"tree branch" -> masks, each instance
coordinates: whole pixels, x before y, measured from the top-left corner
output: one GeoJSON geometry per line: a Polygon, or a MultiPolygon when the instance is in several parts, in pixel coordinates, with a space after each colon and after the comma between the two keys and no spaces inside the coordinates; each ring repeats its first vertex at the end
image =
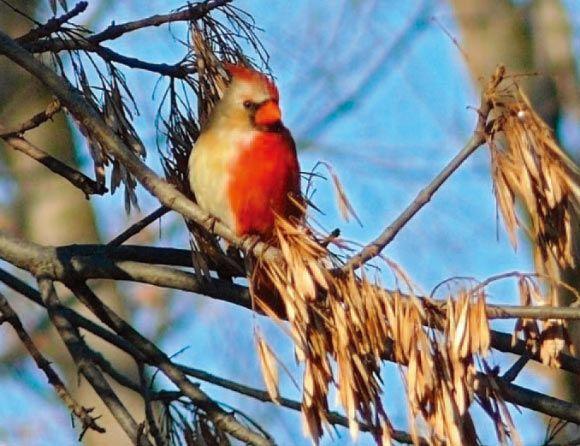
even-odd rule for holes
{"type": "Polygon", "coordinates": [[[185,374],[171,361],[167,355],[154,344],[143,336],[121,318],[99,299],[83,282],[64,282],[79,299],[85,305],[104,323],[132,344],[145,356],[150,364],[158,368],[198,407],[206,412],[208,418],[223,431],[244,442],[257,446],[270,446],[274,444],[271,437],[267,438],[255,432],[243,425],[232,415],[226,412],[197,387],[190,382],[185,374]]]}
{"type": "MultiPolygon", "coordinates": [[[[202,18],[214,9],[226,5],[233,0],[208,0],[179,11],[167,14],[154,15],[146,18],[116,25],[112,24],[103,31],[92,35],[85,40],[92,45],[97,45],[105,41],[116,39],[127,33],[140,29],[151,27],[157,27],[164,24],[182,21],[194,21],[202,18]]],[[[88,48],[79,45],[79,41],[58,39],[60,40],[43,39],[42,40],[25,45],[26,49],[33,53],[49,51],[56,52],[64,50],[86,49],[88,48]]]]}
{"type": "Polygon", "coordinates": [[[57,31],[67,22],[76,16],[84,12],[88,6],[88,1],[79,1],[72,9],[61,16],[52,18],[45,24],[31,30],[24,35],[15,40],[20,44],[31,42],[46,37],[57,31]]]}
{"type": "Polygon", "coordinates": [[[108,243],[107,246],[118,246],[122,244],[127,240],[141,231],[150,224],[164,215],[169,212],[170,209],[164,206],[161,206],[138,222],[134,224],[128,228],[108,243]]]}
{"type": "MultiPolygon", "coordinates": [[[[74,245],[54,248],[45,247],[21,240],[0,232],[0,258],[35,275],[44,274],[54,280],[65,281],[71,278],[92,279],[110,279],[134,281],[169,288],[189,291],[234,304],[252,310],[251,298],[247,287],[214,278],[209,282],[200,280],[196,275],[168,267],[143,264],[138,262],[170,262],[176,265],[191,267],[191,255],[189,251],[170,248],[163,248],[130,246],[108,247],[101,245],[74,245]],[[136,259],[136,262],[120,260],[125,258],[136,259]]],[[[488,315],[493,318],[495,312],[500,312],[503,319],[510,313],[512,318],[529,317],[529,311],[533,310],[538,318],[549,319],[562,317],[576,319],[580,310],[573,308],[487,305],[488,315]],[[540,315],[536,310],[542,310],[540,315]]],[[[512,335],[490,330],[492,347],[502,352],[522,355],[528,351],[523,341],[518,340],[512,345],[512,335]]],[[[563,370],[580,375],[580,360],[562,353],[559,358],[563,370]]],[[[0,269],[0,280],[24,294],[31,292],[15,278],[0,269]]],[[[446,302],[430,300],[443,308],[446,302]]],[[[532,359],[542,362],[538,354],[533,354],[532,359]]]]}
{"type": "MultiPolygon", "coordinates": [[[[42,164],[55,173],[67,180],[74,186],[79,189],[87,196],[94,194],[102,195],[108,191],[105,186],[96,182],[82,173],[70,167],[41,149],[37,147],[22,137],[18,136],[0,136],[0,137],[10,146],[42,164]]],[[[0,132],[3,132],[4,127],[0,125],[0,132]]]]}
{"type": "Polygon", "coordinates": [[[30,119],[16,126],[0,129],[0,139],[9,136],[17,136],[27,131],[39,126],[50,119],[63,108],[58,100],[54,100],[49,103],[46,109],[30,118],[30,119]]]}
{"type": "MultiPolygon", "coordinates": [[[[347,261],[341,268],[342,272],[359,269],[366,262],[379,255],[386,246],[395,238],[397,234],[431,199],[444,182],[459,168],[464,161],[486,142],[486,128],[488,117],[493,105],[487,95],[487,88],[482,94],[477,123],[473,135],[463,148],[424,189],[422,189],[416,197],[402,213],[374,240],[347,261]]],[[[503,73],[499,72],[497,76],[492,79],[490,87],[497,86],[503,78],[503,73]]]]}
{"type": "Polygon", "coordinates": [[[88,349],[77,328],[72,325],[61,312],[61,305],[51,280],[40,277],[38,283],[41,295],[53,323],[79,369],[80,373],[85,377],[108,408],[119,424],[127,434],[133,443],[142,446],[152,446],[148,438],[140,433],[139,427],[132,416],[112,389],[99,369],[92,363],[88,349]]]}
{"type": "Polygon", "coordinates": [[[51,366],[49,361],[42,355],[25,329],[20,319],[5,297],[0,292],[0,311],[2,314],[2,322],[6,321],[11,325],[33,359],[39,369],[43,371],[58,396],[77,418],[81,421],[83,429],[79,437],[79,441],[83,439],[84,434],[89,428],[103,434],[106,430],[97,424],[98,417],[91,416],[92,408],[88,409],[82,406],[73,398],[60,378],[51,366]]]}

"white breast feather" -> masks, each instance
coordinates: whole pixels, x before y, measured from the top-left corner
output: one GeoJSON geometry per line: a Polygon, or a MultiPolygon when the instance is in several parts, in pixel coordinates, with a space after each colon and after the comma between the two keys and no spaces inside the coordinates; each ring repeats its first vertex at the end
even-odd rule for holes
{"type": "Polygon", "coordinates": [[[190,185],[200,207],[219,219],[235,232],[235,219],[230,207],[228,197],[228,185],[229,179],[228,172],[241,152],[241,148],[247,145],[253,136],[252,132],[212,129],[201,134],[195,145],[189,160],[189,175],[190,185]]]}

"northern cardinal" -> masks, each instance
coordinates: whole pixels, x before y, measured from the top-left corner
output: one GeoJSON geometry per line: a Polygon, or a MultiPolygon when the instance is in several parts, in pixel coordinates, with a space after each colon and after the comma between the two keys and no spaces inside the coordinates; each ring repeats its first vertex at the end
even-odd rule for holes
{"type": "Polygon", "coordinates": [[[264,74],[240,65],[226,64],[225,68],[232,78],[222,97],[211,113],[207,125],[198,138],[189,160],[189,177],[191,188],[200,207],[221,220],[239,236],[256,235],[266,240],[271,237],[276,215],[287,218],[294,217],[300,218],[302,212],[296,201],[300,199],[300,172],[294,141],[288,129],[282,124],[278,90],[272,80],[264,74]]]}

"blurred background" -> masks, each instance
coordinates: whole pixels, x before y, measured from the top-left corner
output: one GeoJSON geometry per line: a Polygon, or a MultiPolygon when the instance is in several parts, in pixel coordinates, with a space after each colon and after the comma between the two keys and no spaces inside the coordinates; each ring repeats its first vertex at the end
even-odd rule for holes
{"type": "MultiPolygon", "coordinates": [[[[574,0],[416,0],[404,2],[357,0],[272,2],[240,0],[233,3],[256,18],[280,92],[284,120],[297,141],[302,170],[309,171],[321,159],[335,168],[363,224],[341,222],[330,181],[316,180],[314,202],[324,212],[312,215],[328,231],[340,226],[344,238],[362,244],[379,234],[468,140],[474,127],[481,81],[501,62],[516,73],[539,73],[521,80],[534,104],[574,159],[580,158],[580,3],[574,0]]],[[[390,245],[384,254],[400,264],[426,294],[446,277],[468,276],[480,279],[510,270],[533,271],[530,248],[523,239],[516,254],[511,248],[499,220],[493,196],[487,149],[483,148],[470,158],[390,245]]],[[[300,378],[300,370],[295,366],[291,343],[275,325],[240,308],[189,293],[170,291],[144,285],[99,283],[99,294],[169,354],[179,353],[179,362],[255,387],[264,388],[254,346],[253,331],[258,324],[293,377],[300,378]]],[[[141,212],[125,215],[122,193],[92,197],[90,201],[48,170],[0,143],[0,229],[46,245],[107,241],[159,205],[138,187],[141,212]]],[[[0,444],[15,445],[77,444],[77,434],[70,424],[70,417],[31,360],[21,350],[10,329],[2,325],[0,353],[0,444]]],[[[202,388],[217,400],[242,410],[267,429],[281,445],[311,444],[302,434],[300,414],[202,383],[202,388]]],[[[45,90],[0,58],[0,124],[18,123],[42,109],[50,99],[45,90]]],[[[173,38],[186,38],[186,25],[181,24],[141,30],[105,44],[120,53],[152,62],[176,63],[186,52],[173,38]]],[[[135,117],[135,126],[149,152],[147,163],[161,174],[156,144],[163,145],[154,125],[164,81],[154,74],[122,67],[141,113],[135,117]]],[[[97,32],[109,25],[169,11],[183,5],[181,1],[90,0],[88,10],[75,21],[97,32]]],[[[84,140],[61,118],[26,136],[53,154],[91,175],[93,166],[84,140]]],[[[46,350],[84,402],[106,416],[106,410],[95,401],[87,382],[78,386],[76,371],[65,368],[69,357],[54,342],[41,314],[12,298],[40,347],[46,350]]],[[[515,382],[580,404],[579,382],[572,383],[562,374],[528,364],[515,382]]],[[[169,213],[130,242],[183,248],[189,245],[183,220],[169,213]]],[[[406,429],[408,422],[399,371],[391,365],[385,365],[384,401],[395,428],[406,429]]],[[[529,411],[520,414],[514,407],[511,412],[525,445],[541,445],[548,421],[529,411]]],[[[0,3],[0,27],[14,37],[27,32],[29,24],[0,3]]],[[[10,0],[12,4],[43,22],[51,16],[48,0],[10,0]]],[[[517,304],[516,286],[507,281],[490,288],[490,302],[517,304]]],[[[111,425],[106,436],[86,434],[87,445],[124,444],[125,435],[111,425]]],[[[347,445],[353,442],[344,428],[325,436],[323,444],[347,445]]],[[[104,346],[100,350],[129,374],[133,365],[118,352],[104,346]]],[[[285,373],[281,374],[281,394],[298,400],[300,392],[285,373]]],[[[495,353],[488,360],[505,371],[517,358],[495,353]]],[[[508,332],[514,328],[511,323],[494,323],[493,328],[508,332]]],[[[491,428],[483,444],[496,444],[491,428]]],[[[362,435],[357,444],[371,444],[370,436],[362,435]]],[[[580,430],[569,428],[567,435],[579,437],[580,430]]],[[[567,280],[580,280],[570,270],[567,280]]],[[[488,423],[474,411],[476,422],[488,423]]],[[[123,394],[130,402],[135,395],[123,394]]]]}

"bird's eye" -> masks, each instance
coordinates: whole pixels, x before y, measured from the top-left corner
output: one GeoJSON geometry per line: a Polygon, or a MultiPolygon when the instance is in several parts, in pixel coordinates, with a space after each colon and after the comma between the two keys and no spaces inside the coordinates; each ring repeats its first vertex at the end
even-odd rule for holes
{"type": "Polygon", "coordinates": [[[243,102],[243,106],[247,109],[248,109],[252,108],[253,104],[252,101],[248,100],[246,100],[243,102]]]}

